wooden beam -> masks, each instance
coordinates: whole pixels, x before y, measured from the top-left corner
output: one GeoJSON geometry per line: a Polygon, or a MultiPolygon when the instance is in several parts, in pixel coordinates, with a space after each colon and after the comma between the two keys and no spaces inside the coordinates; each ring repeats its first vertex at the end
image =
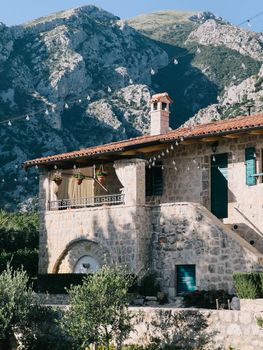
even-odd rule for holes
{"type": "Polygon", "coordinates": [[[217,136],[212,136],[210,137],[206,137],[199,140],[202,142],[209,142],[207,143],[212,142],[218,141],[222,138],[217,136]]]}
{"type": "Polygon", "coordinates": [[[249,132],[249,134],[254,135],[263,135],[263,130],[253,130],[249,132]]]}
{"type": "Polygon", "coordinates": [[[198,140],[183,140],[185,141],[181,141],[180,144],[185,145],[190,145],[198,143],[198,140]]]}
{"type": "MultiPolygon", "coordinates": [[[[169,148],[169,144],[160,144],[162,145],[157,145],[148,147],[140,148],[135,151],[138,153],[149,153],[163,150],[167,148],[169,148]]],[[[125,151],[123,154],[125,155],[125,151]]]]}
{"type": "Polygon", "coordinates": [[[229,134],[222,136],[223,138],[232,139],[237,139],[244,135],[246,135],[246,133],[235,133],[233,134],[229,134]]]}

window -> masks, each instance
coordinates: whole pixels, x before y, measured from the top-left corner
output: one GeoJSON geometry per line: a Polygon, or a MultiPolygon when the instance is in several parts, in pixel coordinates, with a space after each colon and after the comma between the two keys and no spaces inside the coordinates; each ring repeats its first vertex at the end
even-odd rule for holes
{"type": "Polygon", "coordinates": [[[161,196],[163,193],[163,176],[162,163],[157,163],[157,164],[149,169],[147,166],[146,171],[146,196],[161,196]]]}
{"type": "Polygon", "coordinates": [[[192,292],[196,290],[196,266],[194,265],[177,265],[176,268],[176,286],[177,294],[192,292]]]}
{"type": "Polygon", "coordinates": [[[254,176],[256,172],[256,152],[254,147],[250,147],[245,149],[245,155],[246,173],[246,183],[249,187],[250,186],[256,185],[257,181],[256,176],[254,176]]]}
{"type": "Polygon", "coordinates": [[[167,103],[162,102],[162,110],[166,110],[167,108],[167,103]]]}
{"type": "Polygon", "coordinates": [[[154,102],[153,107],[154,110],[157,110],[158,104],[157,102],[154,102]]]}

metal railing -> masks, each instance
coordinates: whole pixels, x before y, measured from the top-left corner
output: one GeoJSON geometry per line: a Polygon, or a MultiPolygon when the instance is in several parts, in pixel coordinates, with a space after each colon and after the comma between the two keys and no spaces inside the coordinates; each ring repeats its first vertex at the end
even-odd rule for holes
{"type": "Polygon", "coordinates": [[[82,198],[70,199],[62,199],[53,201],[49,201],[49,210],[60,210],[72,208],[73,209],[88,207],[94,207],[106,205],[113,205],[124,204],[124,194],[112,194],[114,195],[99,196],[82,198]]]}

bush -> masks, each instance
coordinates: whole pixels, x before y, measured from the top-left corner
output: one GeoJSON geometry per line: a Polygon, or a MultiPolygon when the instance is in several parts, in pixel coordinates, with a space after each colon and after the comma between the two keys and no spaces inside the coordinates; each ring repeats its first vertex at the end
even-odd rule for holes
{"type": "Polygon", "coordinates": [[[185,294],[184,293],[184,298],[185,306],[188,307],[194,307],[212,309],[216,309],[216,299],[218,299],[220,309],[227,309],[228,307],[228,300],[232,300],[232,295],[229,295],[226,291],[222,290],[215,290],[207,291],[201,290],[203,291],[197,291],[185,294]]]}
{"type": "Polygon", "coordinates": [[[236,292],[239,298],[247,299],[251,299],[262,298],[263,296],[263,273],[261,272],[253,272],[249,273],[234,273],[233,277],[234,281],[234,285],[236,290],[236,292]]]}
{"type": "Polygon", "coordinates": [[[158,282],[156,280],[156,274],[154,273],[146,273],[141,279],[138,283],[139,284],[138,289],[139,294],[143,295],[144,296],[156,296],[157,294],[160,290],[160,286],[158,282]]]}
{"type": "Polygon", "coordinates": [[[67,289],[68,289],[72,286],[82,285],[83,281],[83,279],[88,276],[85,274],[72,274],[65,273],[61,274],[39,274],[37,279],[36,288],[39,293],[60,294],[68,294],[67,289]]]}

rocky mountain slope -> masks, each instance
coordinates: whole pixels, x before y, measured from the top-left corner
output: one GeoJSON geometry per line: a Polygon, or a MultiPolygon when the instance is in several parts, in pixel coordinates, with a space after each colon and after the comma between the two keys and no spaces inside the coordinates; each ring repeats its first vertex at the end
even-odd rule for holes
{"type": "Polygon", "coordinates": [[[0,206],[12,206],[37,193],[36,171],[32,170],[27,174],[21,170],[20,164],[27,159],[136,136],[149,131],[149,110],[148,103],[151,92],[168,91],[175,101],[170,124],[177,127],[191,118],[191,123],[198,123],[213,118],[230,117],[245,109],[248,101],[253,102],[254,109],[262,109],[262,82],[263,38],[261,34],[244,31],[229,24],[209,13],[184,13],[173,11],[163,11],[134,18],[127,22],[95,6],[86,6],[51,15],[20,26],[10,27],[0,24],[0,135],[2,141],[0,145],[1,164],[0,171],[0,206]]]}

